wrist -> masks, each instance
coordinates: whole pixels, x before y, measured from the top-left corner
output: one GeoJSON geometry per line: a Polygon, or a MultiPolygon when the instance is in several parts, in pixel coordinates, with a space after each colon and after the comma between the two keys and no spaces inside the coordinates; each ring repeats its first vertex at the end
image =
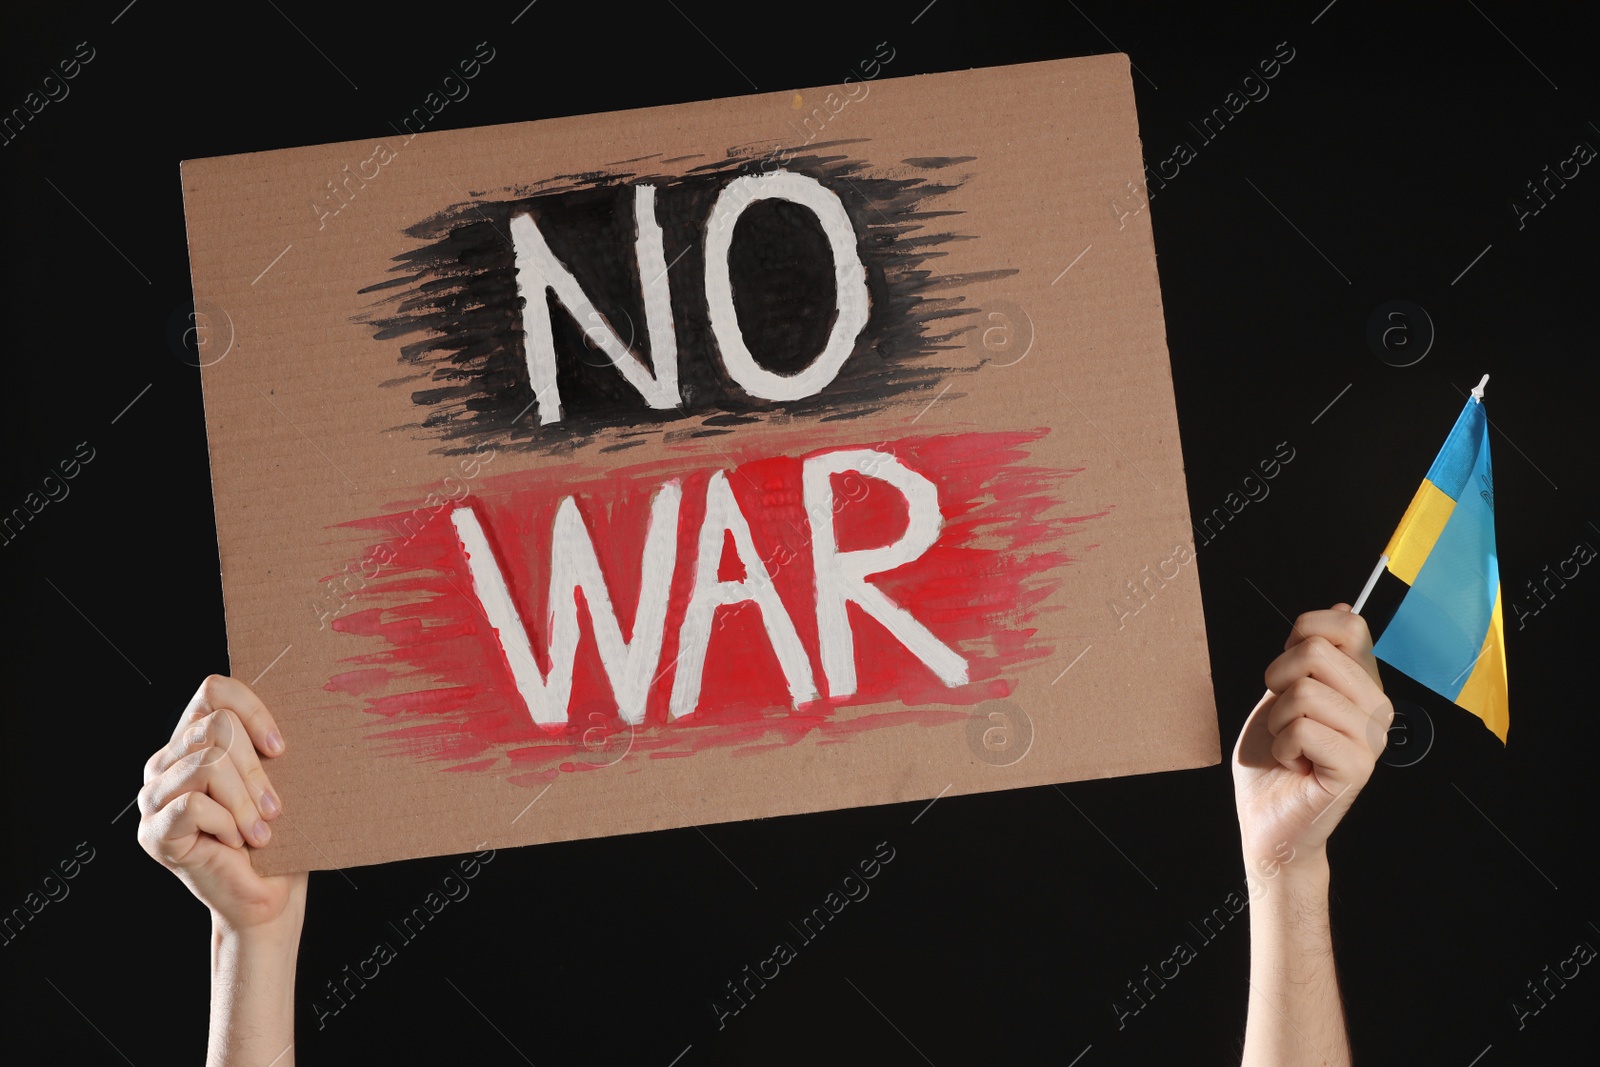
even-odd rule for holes
{"type": "Polygon", "coordinates": [[[297,954],[304,918],[304,901],[291,895],[283,909],[272,918],[250,923],[240,923],[216,911],[211,911],[213,948],[224,948],[264,959],[276,959],[286,957],[292,961],[297,954]]]}
{"type": "Polygon", "coordinates": [[[1292,859],[1278,865],[1277,881],[1307,890],[1321,889],[1325,895],[1330,879],[1331,873],[1325,849],[1321,845],[1313,847],[1303,847],[1297,850],[1292,859]]]}
{"type": "Polygon", "coordinates": [[[209,909],[214,937],[225,937],[234,942],[252,947],[268,948],[297,946],[303,926],[306,906],[306,876],[302,874],[291,878],[285,887],[273,887],[247,895],[229,904],[226,910],[213,906],[209,909]]]}
{"type": "Polygon", "coordinates": [[[240,927],[214,915],[212,929],[213,959],[217,960],[219,954],[226,954],[236,959],[246,959],[254,961],[280,963],[287,961],[292,964],[298,953],[299,925],[268,923],[240,927]]]}
{"type": "Polygon", "coordinates": [[[1301,910],[1321,908],[1326,911],[1331,875],[1325,850],[1320,845],[1281,852],[1273,858],[1246,862],[1247,880],[1252,904],[1262,904],[1270,897],[1301,910]]]}

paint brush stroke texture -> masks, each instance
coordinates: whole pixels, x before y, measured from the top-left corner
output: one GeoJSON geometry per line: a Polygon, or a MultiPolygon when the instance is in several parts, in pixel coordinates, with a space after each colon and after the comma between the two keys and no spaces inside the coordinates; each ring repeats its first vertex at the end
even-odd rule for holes
{"type": "Polygon", "coordinates": [[[835,151],[845,141],[815,145],[773,177],[760,177],[759,155],[739,150],[681,174],[655,174],[637,167],[561,177],[459,205],[409,227],[406,234],[423,243],[396,257],[391,278],[360,290],[378,299],[362,320],[382,343],[396,343],[405,374],[384,384],[408,388],[424,415],[408,429],[439,439],[442,453],[463,452],[482,442],[559,454],[604,436],[603,450],[616,453],[654,438],[672,441],[729,435],[745,424],[805,419],[834,423],[878,413],[895,402],[921,404],[951,376],[975,370],[970,359],[942,361],[976,311],[958,291],[972,282],[1010,276],[1014,269],[937,276],[927,266],[949,242],[965,239],[947,227],[958,212],[938,209],[938,200],[962,179],[933,175],[970,161],[967,157],[919,158],[881,169],[835,151]],[[837,362],[837,370],[812,391],[806,371],[837,362]],[[564,301],[559,287],[529,284],[556,273],[569,278],[564,301]],[[808,204],[803,186],[821,190],[808,204]]]}
{"type": "MultiPolygon", "coordinates": [[[[558,463],[486,481],[466,502],[503,577],[541,677],[552,674],[552,618],[576,606],[575,638],[558,658],[572,657],[564,720],[537,724],[514,676],[508,648],[484,613],[480,580],[454,523],[434,522],[414,536],[383,541],[395,561],[364,594],[374,606],[338,618],[334,628],[369,640],[325,688],[364,701],[387,752],[467,770],[491,770],[526,784],[627,759],[676,757],[719,746],[750,754],[816,734],[827,744],[876,728],[960,721],[968,714],[954,709],[1011,694],[1019,671],[1054,651],[1038,640],[1033,621],[1075,557],[1094,547],[1079,543],[1106,510],[1062,516],[1071,472],[1028,465],[1029,446],[1047,430],[930,435],[851,447],[884,455],[883,464],[865,473],[825,474],[833,491],[818,508],[817,473],[840,448],[816,449],[801,439],[763,442],[762,451],[707,452],[618,468],[595,462],[558,463]],[[646,650],[648,683],[628,723],[604,664],[588,597],[567,585],[568,604],[549,603],[552,534],[562,514],[586,528],[619,629],[609,640],[633,643],[640,635],[641,599],[649,599],[645,545],[676,511],[659,654],[646,650]],[[962,662],[962,680],[901,622],[899,633],[854,601],[845,605],[853,690],[843,682],[838,643],[819,640],[819,616],[836,628],[838,605],[818,605],[817,564],[914,540],[916,496],[903,489],[926,479],[938,507],[936,534],[926,549],[866,581],[962,662]],[[717,581],[765,588],[777,601],[742,600],[713,607],[697,696],[685,705],[680,681],[698,568],[714,556],[717,581]],[[737,530],[718,551],[703,545],[708,507],[717,507],[719,485],[731,491],[737,530]],[[796,640],[800,662],[783,663],[771,635],[779,613],[796,640]],[[840,707],[897,703],[905,709],[840,716],[840,707]]],[[[391,535],[409,509],[399,502],[395,514],[345,524],[355,530],[391,535]]]]}

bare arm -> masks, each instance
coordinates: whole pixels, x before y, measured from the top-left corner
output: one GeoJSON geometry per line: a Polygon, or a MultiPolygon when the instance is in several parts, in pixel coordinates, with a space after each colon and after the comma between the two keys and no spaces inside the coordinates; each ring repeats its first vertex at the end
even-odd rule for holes
{"type": "Polygon", "coordinates": [[[138,839],[148,853],[174,872],[211,911],[211,1007],[207,1067],[293,1067],[293,991],[296,957],[305,908],[307,878],[304,873],[263,878],[255,872],[245,845],[263,845],[271,835],[267,824],[278,817],[282,807],[257,754],[280,755],[284,746],[270,713],[248,687],[234,679],[211,676],[191,700],[169,742],[146,763],[138,839]]]}
{"type": "Polygon", "coordinates": [[[210,1022],[208,1038],[207,1067],[242,1065],[293,1067],[293,998],[296,962],[305,895],[305,874],[297,875],[298,887],[280,922],[273,927],[240,928],[213,918],[210,1022]]]}
{"type": "Polygon", "coordinates": [[[1265,672],[1269,691],[1247,721],[1234,751],[1233,767],[1242,846],[1250,887],[1251,971],[1243,1067],[1297,1067],[1314,1064],[1347,1067],[1351,1061],[1334,963],[1329,923],[1327,838],[1370,776],[1394,713],[1382,692],[1366,622],[1340,604],[1331,610],[1307,613],[1298,619],[1284,651],[1265,672]]]}

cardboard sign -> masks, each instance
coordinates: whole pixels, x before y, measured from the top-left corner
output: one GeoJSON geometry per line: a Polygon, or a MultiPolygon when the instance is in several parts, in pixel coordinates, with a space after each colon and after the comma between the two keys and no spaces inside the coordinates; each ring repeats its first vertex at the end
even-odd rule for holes
{"type": "Polygon", "coordinates": [[[1123,55],[892,80],[888,46],[841,86],[680,106],[195,161],[183,168],[232,672],[254,684],[282,721],[290,752],[271,766],[288,814],[256,864],[273,873],[1213,764],[1220,756],[1131,83],[1123,55]]]}

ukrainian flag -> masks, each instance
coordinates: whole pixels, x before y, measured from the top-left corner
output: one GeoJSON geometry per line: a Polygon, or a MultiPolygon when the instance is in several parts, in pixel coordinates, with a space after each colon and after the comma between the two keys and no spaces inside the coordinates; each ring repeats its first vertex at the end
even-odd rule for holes
{"type": "Polygon", "coordinates": [[[1501,599],[1493,516],[1493,486],[1487,426],[1480,385],[1469,399],[1385,550],[1387,570],[1410,586],[1397,611],[1374,648],[1377,657],[1479,717],[1505,743],[1509,723],[1501,599]]]}

